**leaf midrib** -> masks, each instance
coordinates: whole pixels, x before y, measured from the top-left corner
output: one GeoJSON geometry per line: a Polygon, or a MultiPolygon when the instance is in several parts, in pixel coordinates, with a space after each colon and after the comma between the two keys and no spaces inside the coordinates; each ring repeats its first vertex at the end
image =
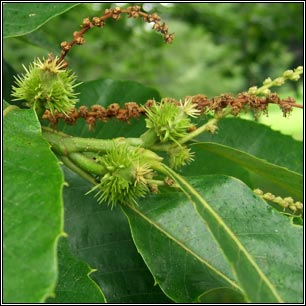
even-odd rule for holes
{"type": "MultiPolygon", "coordinates": [[[[213,209],[198,193],[192,186],[188,184],[186,180],[182,177],[178,175],[164,164],[164,168],[168,170],[169,175],[178,183],[183,185],[181,187],[183,191],[190,200],[194,205],[201,218],[204,219],[199,211],[198,211],[196,202],[197,200],[212,216],[212,217],[216,219],[218,223],[230,237],[236,245],[240,252],[244,254],[249,262],[255,269],[260,277],[260,278],[269,288],[278,302],[283,302],[282,298],[281,298],[276,290],[269,280],[263,272],[259,267],[253,258],[241,243],[236,236],[226,224],[223,220],[213,209]],[[196,201],[192,199],[193,196],[196,200],[196,201]]],[[[214,237],[214,235],[211,231],[210,227],[208,225],[208,229],[214,237]]],[[[236,271],[237,270],[233,269],[234,273],[237,275],[236,271]]]]}
{"type": "MultiPolygon", "coordinates": [[[[240,287],[233,281],[206,261],[201,257],[185,245],[180,241],[165,230],[158,224],[149,218],[141,212],[134,207],[128,206],[128,208],[132,210],[146,221],[152,226],[156,228],[158,230],[163,234],[173,241],[183,249],[190,254],[195,257],[198,261],[202,263],[215,273],[217,274],[232,286],[240,291],[242,291],[240,287]]],[[[133,236],[133,231],[132,234],[133,236]]],[[[137,243],[136,246],[137,248],[137,243]]]]}

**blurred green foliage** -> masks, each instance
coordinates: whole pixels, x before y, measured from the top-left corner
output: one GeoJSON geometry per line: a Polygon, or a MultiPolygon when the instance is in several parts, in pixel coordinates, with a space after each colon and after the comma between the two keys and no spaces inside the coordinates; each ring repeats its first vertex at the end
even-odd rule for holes
{"type": "MultiPolygon", "coordinates": [[[[162,96],[170,96],[176,98],[202,93],[210,97],[226,92],[236,93],[247,90],[250,86],[260,85],[265,78],[270,77],[275,78],[287,70],[303,64],[303,3],[289,3],[141,3],[144,10],[150,13],[157,12],[169,27],[170,33],[175,32],[175,39],[172,45],[166,45],[160,35],[154,32],[149,24],[122,16],[121,21],[108,20],[105,28],[101,29],[95,28],[85,35],[86,45],[73,47],[67,58],[72,69],[77,73],[81,82],[101,78],[110,78],[120,80],[134,80],[158,89],[162,96]]],[[[4,58],[18,72],[22,71],[22,63],[26,65],[33,60],[33,56],[46,57],[48,53],[60,54],[59,42],[72,40],[72,32],[80,29],[83,18],[88,17],[100,16],[107,7],[116,7],[120,3],[83,3],[68,12],[53,19],[36,31],[28,35],[4,40],[4,58]]],[[[287,89],[301,102],[298,86],[294,83],[287,89]]]]}

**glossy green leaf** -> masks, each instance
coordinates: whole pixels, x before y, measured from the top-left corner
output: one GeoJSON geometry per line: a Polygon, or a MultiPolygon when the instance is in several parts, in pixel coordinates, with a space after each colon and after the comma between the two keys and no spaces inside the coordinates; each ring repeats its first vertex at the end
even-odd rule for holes
{"type": "Polygon", "coordinates": [[[57,273],[56,247],[58,238],[62,233],[63,220],[62,197],[63,176],[56,159],[45,140],[41,136],[40,125],[33,110],[22,110],[12,105],[6,107],[3,112],[4,118],[4,150],[3,171],[4,175],[3,238],[3,264],[4,268],[3,281],[3,299],[5,303],[35,303],[42,302],[52,294],[56,283],[57,273]]]}
{"type": "Polygon", "coordinates": [[[192,145],[191,149],[195,154],[194,161],[178,170],[178,172],[184,175],[189,176],[196,175],[219,174],[231,176],[238,178],[246,183],[247,185],[252,186],[253,182],[252,181],[253,178],[248,170],[244,168],[240,165],[236,163],[229,161],[226,157],[218,155],[212,152],[202,149],[196,145],[192,145]]]}
{"type": "Polygon", "coordinates": [[[90,184],[69,170],[65,171],[65,177],[69,185],[64,191],[65,215],[65,230],[68,234],[68,239],[72,252],[90,265],[96,272],[92,274],[92,278],[99,284],[108,303],[169,303],[170,301],[163,293],[158,286],[154,286],[154,280],[134,245],[126,218],[119,208],[110,209],[105,203],[99,205],[93,195],[85,195],[85,193],[93,187],[90,184]]]}
{"type": "Polygon", "coordinates": [[[302,247],[303,231],[302,227],[293,225],[290,219],[271,208],[240,181],[229,177],[210,175],[209,176],[191,177],[186,178],[207,201],[210,206],[205,215],[206,227],[199,225],[199,215],[195,214],[190,201],[179,192],[175,193],[165,193],[149,197],[133,208],[124,208],[129,218],[131,229],[136,245],[160,286],[170,296],[175,297],[176,301],[184,300],[189,301],[195,298],[202,287],[204,294],[199,297],[200,301],[220,303],[225,298],[229,304],[231,299],[241,303],[241,296],[238,291],[223,285],[226,294],[221,294],[222,290],[217,282],[218,277],[216,271],[220,271],[229,276],[231,275],[223,262],[223,252],[215,246],[216,240],[224,249],[224,253],[229,260],[240,283],[239,287],[244,289],[249,301],[268,302],[271,297],[269,290],[264,293],[265,279],[269,282],[273,291],[285,301],[295,303],[301,302],[303,297],[303,260],[302,247]],[[196,265],[200,257],[203,264],[207,262],[216,270],[210,269],[208,274],[202,273],[203,269],[196,265]],[[249,266],[253,264],[259,269],[255,272],[249,266]],[[232,232],[232,237],[228,239],[228,232],[232,232]],[[251,262],[246,263],[245,254],[251,262]],[[240,251],[234,245],[239,244],[240,251]],[[226,225],[222,230],[222,223],[226,225]]]}
{"type": "MultiPolygon", "coordinates": [[[[288,169],[299,173],[303,173],[303,162],[302,158],[303,154],[303,146],[302,142],[294,140],[291,136],[284,135],[271,129],[267,126],[250,121],[238,118],[224,118],[218,124],[218,132],[214,134],[204,133],[200,135],[197,139],[202,142],[214,142],[237,149],[255,156],[268,162],[288,169]]],[[[290,120],[288,120],[288,124],[290,124],[290,120]]]]}
{"type": "Polygon", "coordinates": [[[220,120],[218,133],[214,134],[204,133],[198,137],[198,141],[206,144],[192,146],[196,156],[195,161],[181,170],[184,175],[217,174],[215,173],[233,176],[243,181],[252,188],[259,188],[266,192],[271,192],[277,195],[285,197],[291,196],[296,200],[302,200],[302,179],[301,172],[303,168],[302,159],[302,143],[293,139],[293,138],[272,130],[266,126],[237,118],[229,118],[220,120]]]}
{"type": "MultiPolygon", "coordinates": [[[[85,105],[89,107],[95,104],[99,104],[105,107],[113,103],[118,103],[122,106],[127,102],[136,102],[139,104],[144,104],[149,99],[153,99],[160,100],[160,95],[156,90],[138,83],[130,81],[116,81],[109,79],[101,79],[93,81],[86,82],[77,87],[76,90],[80,92],[78,106],[85,105]]],[[[79,120],[76,125],[68,126],[65,124],[59,124],[59,129],[63,130],[66,133],[73,135],[85,137],[110,138],[122,136],[127,137],[139,137],[145,130],[145,123],[143,117],[136,119],[131,119],[130,123],[126,122],[121,122],[116,119],[110,120],[106,123],[98,121],[93,131],[89,131],[88,126],[85,124],[83,119],[79,120]]]]}
{"type": "Polygon", "coordinates": [[[93,280],[92,280],[90,275],[94,272],[88,265],[74,256],[72,254],[66,238],[61,238],[58,247],[59,277],[54,298],[49,298],[47,303],[59,303],[63,304],[74,303],[105,303],[105,299],[101,290],[93,280]]]}
{"type": "Polygon", "coordinates": [[[160,285],[164,292],[176,302],[196,302],[199,296],[203,293],[221,287],[237,292],[241,291],[228,264],[223,256],[219,247],[209,231],[203,225],[202,219],[196,212],[191,204],[186,201],[186,196],[180,192],[153,195],[139,202],[139,205],[134,207],[123,207],[123,209],[128,216],[134,240],[138,249],[152,273],[156,282],[160,285]]]}
{"type": "Polygon", "coordinates": [[[263,201],[258,199],[245,185],[235,179],[223,177],[216,179],[208,177],[193,183],[194,189],[185,179],[166,168],[169,174],[174,179],[181,185],[183,191],[191,201],[221,247],[233,270],[241,287],[244,291],[249,302],[264,302],[301,301],[302,297],[302,250],[300,246],[302,242],[302,228],[298,226],[293,226],[290,220],[267,206],[263,205],[263,201]],[[216,205],[217,201],[222,204],[222,210],[218,211],[216,205]]]}
{"type": "Polygon", "coordinates": [[[79,4],[63,3],[7,3],[9,2],[3,4],[3,38],[14,37],[24,35],[30,33],[34,31],[47,22],[51,19],[69,10],[79,4]]]}
{"type": "MultiPolygon", "coordinates": [[[[254,195],[250,189],[241,182],[233,178],[214,176],[203,177],[191,179],[192,185],[211,206],[223,220],[256,262],[261,270],[285,302],[292,303],[298,303],[302,302],[303,282],[303,252],[301,246],[303,239],[303,227],[292,224],[292,219],[273,209],[258,197],[254,195]]],[[[245,284],[250,287],[250,291],[256,293],[254,289],[263,284],[258,283],[252,288],[251,284],[252,280],[251,277],[245,284]]],[[[234,253],[240,261],[240,266],[242,266],[242,256],[234,253]]],[[[219,233],[222,239],[225,238],[219,233]]],[[[265,302],[264,298],[261,302],[265,302]]]]}
{"type": "MultiPolygon", "coordinates": [[[[220,156],[228,160],[228,163],[232,163],[236,166],[237,165],[255,174],[259,177],[263,178],[265,182],[268,181],[280,187],[286,192],[287,196],[291,196],[297,200],[302,200],[303,196],[303,176],[300,174],[289,170],[283,167],[278,166],[258,158],[254,156],[231,147],[215,143],[201,143],[194,145],[201,149],[201,150],[210,152],[215,155],[220,156]]],[[[200,159],[202,155],[198,155],[200,159]]],[[[259,187],[265,187],[264,186],[257,186],[259,187]]]]}

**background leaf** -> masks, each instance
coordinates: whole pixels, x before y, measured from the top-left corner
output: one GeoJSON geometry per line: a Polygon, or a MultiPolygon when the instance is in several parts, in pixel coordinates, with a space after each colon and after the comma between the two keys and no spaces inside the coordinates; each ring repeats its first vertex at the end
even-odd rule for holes
{"type": "Polygon", "coordinates": [[[92,195],[85,195],[93,186],[74,173],[67,169],[65,172],[65,177],[70,186],[64,189],[65,216],[65,230],[68,234],[68,239],[72,252],[98,271],[92,274],[92,278],[99,284],[106,298],[107,302],[112,303],[171,303],[169,299],[165,296],[158,286],[154,286],[154,280],[134,245],[126,218],[119,208],[110,209],[104,202],[100,206],[92,195]]]}
{"type": "Polygon", "coordinates": [[[214,153],[207,150],[202,149],[196,145],[191,145],[191,150],[195,153],[195,157],[193,162],[185,166],[178,170],[178,173],[188,176],[196,175],[209,174],[219,174],[231,176],[238,178],[243,181],[250,186],[254,185],[252,181],[253,178],[248,170],[243,167],[240,164],[229,161],[226,157],[218,155],[214,153]]]}
{"type": "Polygon", "coordinates": [[[301,200],[302,196],[302,178],[301,176],[303,167],[302,158],[302,142],[295,140],[291,137],[272,130],[267,126],[238,118],[224,118],[218,124],[218,132],[214,134],[204,133],[197,137],[198,141],[206,143],[205,145],[194,145],[192,148],[195,153],[196,157],[194,162],[182,168],[180,172],[184,175],[217,174],[222,174],[235,177],[243,181],[251,188],[260,188],[265,192],[270,192],[283,197],[291,196],[296,200],[301,200]],[[274,178],[271,177],[272,173],[268,170],[264,173],[256,168],[254,162],[261,165],[261,170],[263,166],[274,165],[274,178]],[[285,183],[283,174],[289,179],[285,183]]]}
{"type": "Polygon", "coordinates": [[[3,282],[3,299],[5,303],[36,303],[41,302],[54,291],[57,275],[56,247],[58,238],[61,234],[63,224],[62,195],[63,177],[56,158],[51,152],[48,145],[41,135],[39,122],[33,110],[22,110],[14,106],[9,106],[4,109],[4,155],[3,166],[4,178],[3,237],[4,241],[3,248],[3,263],[4,267],[3,282]]]}
{"type": "Polygon", "coordinates": [[[50,303],[98,303],[104,303],[105,299],[101,290],[94,281],[90,278],[90,274],[94,271],[86,264],[74,256],[72,254],[66,238],[61,238],[58,245],[59,277],[54,298],[49,298],[47,302],[50,303]]]}
{"type": "Polygon", "coordinates": [[[3,38],[11,37],[20,36],[34,31],[54,17],[59,15],[69,10],[79,4],[59,3],[3,3],[3,38]]]}
{"type": "Polygon", "coordinates": [[[218,132],[214,134],[204,133],[200,135],[197,139],[202,142],[214,142],[228,146],[250,154],[276,165],[287,168],[298,173],[303,173],[303,168],[302,155],[303,149],[302,142],[295,140],[290,136],[284,135],[279,132],[275,131],[264,125],[251,121],[246,120],[239,118],[224,118],[218,124],[218,132]]]}
{"type": "MultiPolygon", "coordinates": [[[[226,146],[215,143],[199,143],[194,145],[202,150],[210,152],[215,155],[223,157],[227,159],[229,163],[233,163],[235,166],[238,165],[261,178],[263,178],[263,183],[259,181],[257,187],[262,188],[266,190],[267,187],[266,182],[270,182],[270,184],[274,184],[283,190],[283,194],[287,196],[291,196],[297,200],[302,200],[303,196],[303,178],[301,174],[291,171],[283,167],[278,166],[236,149],[226,146]]],[[[198,157],[201,158],[201,155],[198,157]]]]}

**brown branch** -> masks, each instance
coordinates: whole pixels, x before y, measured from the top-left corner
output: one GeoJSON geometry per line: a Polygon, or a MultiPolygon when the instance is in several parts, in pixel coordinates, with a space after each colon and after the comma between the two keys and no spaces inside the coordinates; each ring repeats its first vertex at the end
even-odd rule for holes
{"type": "Polygon", "coordinates": [[[83,118],[88,125],[90,130],[95,126],[96,121],[101,120],[99,121],[106,122],[110,119],[115,118],[118,120],[128,122],[132,118],[138,118],[140,115],[145,113],[145,109],[134,102],[129,102],[125,104],[124,108],[120,108],[120,104],[116,103],[111,104],[106,108],[100,105],[93,105],[90,109],[86,106],[82,106],[77,109],[75,108],[70,112],[66,115],[62,113],[55,111],[53,116],[49,110],[46,110],[42,118],[49,121],[54,128],[56,126],[60,119],[64,120],[67,124],[71,125],[75,124],[78,119],[83,118]]]}
{"type": "Polygon", "coordinates": [[[295,103],[290,103],[291,106],[297,108],[303,109],[303,105],[295,103]]]}
{"type": "Polygon", "coordinates": [[[242,110],[246,110],[252,109],[256,115],[260,115],[262,113],[268,114],[268,104],[276,104],[280,107],[283,112],[284,117],[291,113],[294,107],[303,108],[303,105],[297,104],[293,98],[289,97],[285,99],[280,99],[277,93],[272,93],[265,97],[259,97],[245,92],[243,93],[239,93],[236,98],[230,94],[221,94],[220,96],[209,99],[205,96],[200,94],[192,97],[194,103],[198,104],[198,108],[203,112],[212,111],[218,112],[222,111],[225,107],[230,106],[232,115],[238,115],[242,110]]]}
{"type": "Polygon", "coordinates": [[[144,21],[149,23],[154,22],[153,28],[156,32],[160,32],[162,34],[165,41],[168,44],[172,42],[174,38],[174,34],[168,34],[168,26],[164,23],[160,24],[161,18],[156,14],[148,14],[140,10],[140,6],[132,6],[122,10],[119,6],[113,9],[106,9],[104,13],[101,17],[93,17],[91,20],[88,18],[83,19],[82,26],[81,24],[82,29],[73,33],[73,40],[70,42],[65,41],[60,44],[61,48],[61,55],[57,62],[58,64],[63,62],[64,66],[63,68],[67,68],[68,64],[64,59],[67,54],[71,49],[75,45],[81,45],[85,43],[84,34],[90,29],[94,27],[98,27],[103,28],[105,25],[105,20],[111,18],[115,20],[119,20],[122,13],[127,14],[129,18],[135,18],[142,17],[144,21]]]}
{"type": "MultiPolygon", "coordinates": [[[[221,94],[220,96],[210,99],[206,96],[201,94],[184,98],[192,98],[192,102],[196,104],[201,113],[207,113],[212,112],[216,113],[220,112],[225,108],[229,106],[233,115],[237,115],[244,110],[246,111],[252,109],[256,116],[263,112],[263,113],[268,114],[268,104],[275,104],[279,105],[283,112],[284,116],[286,116],[292,111],[293,107],[303,108],[303,106],[296,103],[294,99],[289,97],[286,99],[280,99],[278,95],[274,93],[265,98],[261,98],[247,93],[239,93],[236,98],[230,94],[221,94]]],[[[51,115],[50,111],[46,110],[42,118],[49,121],[54,128],[61,118],[66,123],[70,125],[75,124],[78,119],[83,118],[88,125],[89,129],[93,129],[97,121],[107,122],[108,119],[116,118],[117,120],[129,122],[130,118],[138,118],[142,115],[145,115],[145,108],[139,105],[135,102],[127,102],[122,109],[118,103],[111,104],[106,108],[100,105],[93,105],[90,109],[86,106],[82,106],[74,109],[66,115],[55,111],[53,115],[51,115]]],[[[170,98],[165,98],[165,100],[180,105],[180,101],[170,98]]],[[[150,107],[156,101],[152,100],[148,100],[145,104],[146,107],[150,107]]]]}

